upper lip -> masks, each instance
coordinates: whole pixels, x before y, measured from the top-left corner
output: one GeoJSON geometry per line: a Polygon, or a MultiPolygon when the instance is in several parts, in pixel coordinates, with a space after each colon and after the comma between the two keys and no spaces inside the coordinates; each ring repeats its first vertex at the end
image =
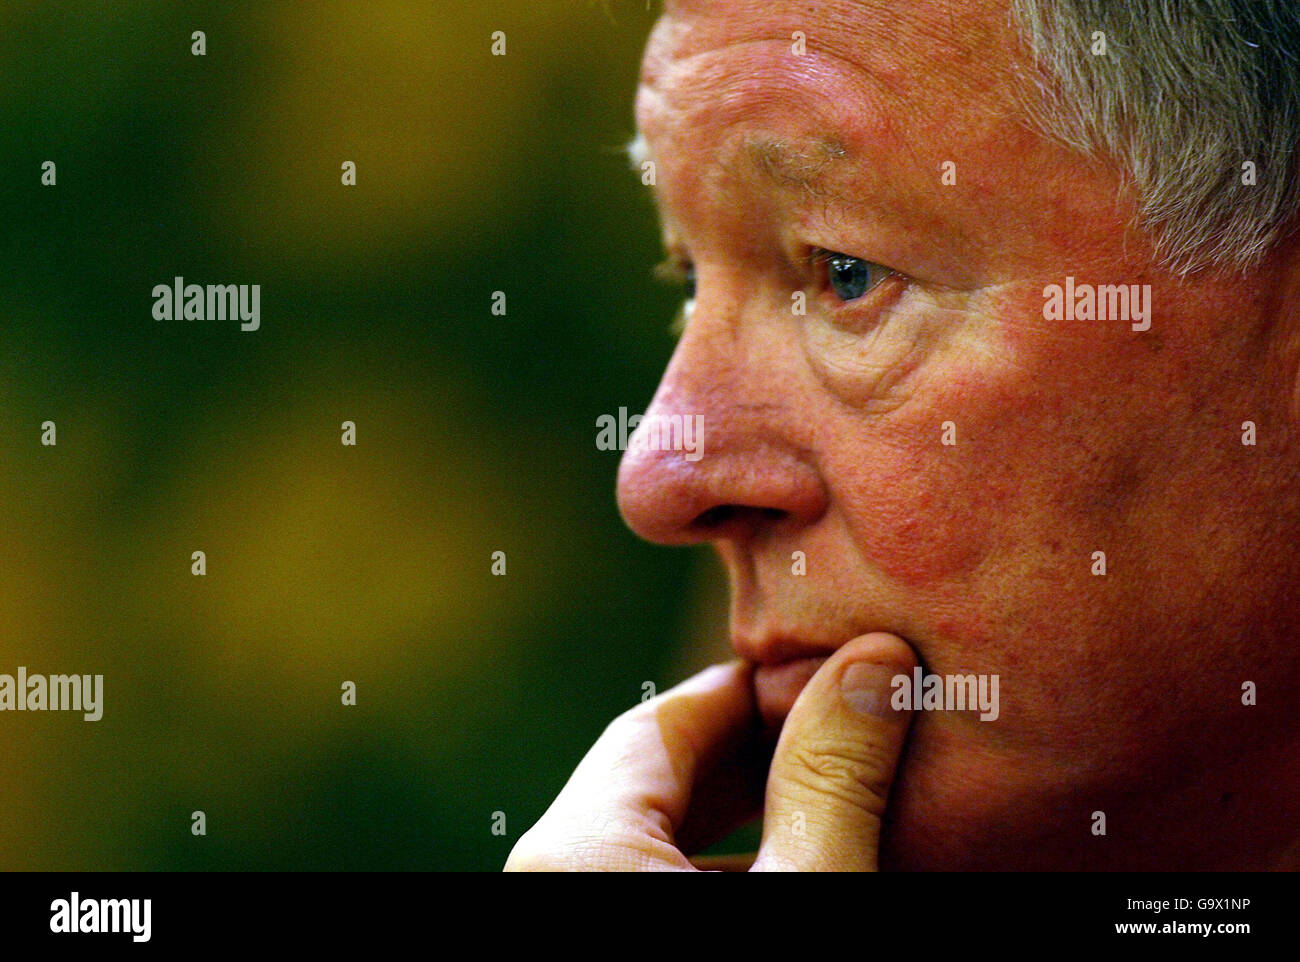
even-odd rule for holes
{"type": "Polygon", "coordinates": [[[804,658],[829,657],[839,646],[827,645],[815,645],[786,633],[771,633],[760,635],[748,635],[732,634],[731,643],[734,651],[744,659],[766,667],[804,658]]]}

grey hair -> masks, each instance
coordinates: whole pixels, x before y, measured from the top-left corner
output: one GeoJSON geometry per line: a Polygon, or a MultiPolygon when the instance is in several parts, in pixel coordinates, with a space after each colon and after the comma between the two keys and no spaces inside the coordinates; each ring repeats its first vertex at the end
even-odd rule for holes
{"type": "Polygon", "coordinates": [[[1013,17],[1028,40],[1040,70],[1031,112],[1040,127],[1074,149],[1115,163],[1136,190],[1139,224],[1151,232],[1160,262],[1180,276],[1210,266],[1246,271],[1257,265],[1288,229],[1300,206],[1297,148],[1300,144],[1300,0],[1012,0],[1013,17]],[[1097,31],[1104,35],[1105,55],[1093,54],[1097,31]],[[1253,164],[1255,184],[1245,184],[1247,163],[1253,164]]]}

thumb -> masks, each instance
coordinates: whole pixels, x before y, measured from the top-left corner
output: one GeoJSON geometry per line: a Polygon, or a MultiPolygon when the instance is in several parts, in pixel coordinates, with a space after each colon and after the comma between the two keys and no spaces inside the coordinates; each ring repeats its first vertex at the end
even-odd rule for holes
{"type": "Polygon", "coordinates": [[[900,674],[909,676],[917,661],[912,649],[894,634],[874,633],[851,640],[826,661],[807,684],[784,723],[768,777],[762,841],[753,871],[876,871],[881,822],[897,762],[910,722],[911,711],[892,709],[892,679],[900,674]]]}

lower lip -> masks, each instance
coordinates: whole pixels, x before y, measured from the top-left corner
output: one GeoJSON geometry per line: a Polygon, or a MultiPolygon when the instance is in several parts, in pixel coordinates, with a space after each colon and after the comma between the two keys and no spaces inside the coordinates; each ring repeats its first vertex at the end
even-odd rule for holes
{"type": "Polygon", "coordinates": [[[807,683],[828,658],[824,657],[796,659],[776,665],[758,667],[754,676],[754,687],[761,716],[767,725],[780,725],[791,710],[796,700],[807,683]]]}

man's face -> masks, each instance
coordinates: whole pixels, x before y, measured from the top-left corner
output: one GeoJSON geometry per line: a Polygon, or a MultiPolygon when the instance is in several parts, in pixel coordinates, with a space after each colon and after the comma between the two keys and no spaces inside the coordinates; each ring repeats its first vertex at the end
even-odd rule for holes
{"type": "MultiPolygon", "coordinates": [[[[1276,746],[1295,742],[1296,659],[1288,581],[1296,582],[1290,463],[1276,445],[1242,446],[1243,420],[1276,437],[1288,429],[1287,375],[1275,337],[1268,277],[1176,279],[1150,266],[1150,240],[1127,226],[1134,210],[1117,174],[1033,133],[1020,93],[1027,61],[1004,7],[994,4],[722,1],[672,3],[649,40],[635,112],[655,170],[669,256],[694,266],[698,297],[648,415],[703,415],[703,456],[693,461],[678,451],[629,449],[619,475],[619,505],[636,532],[662,543],[713,542],[730,571],[733,645],[764,663],[828,652],[869,630],[893,631],[913,644],[927,673],[998,675],[1000,704],[995,722],[971,712],[918,712],[887,816],[883,860],[894,867],[1167,865],[1169,852],[1182,850],[1181,865],[1218,858],[1218,846],[1262,859],[1290,828],[1234,830],[1268,803],[1259,775],[1276,746]],[[1150,330],[1135,331],[1134,320],[1044,319],[1044,287],[1074,283],[1150,285],[1150,330]],[[1242,706],[1243,681],[1270,692],[1255,708],[1242,706]],[[1106,812],[1107,836],[1092,834],[1096,811],[1106,812]]],[[[760,695],[769,716],[789,709],[776,681],[760,695]]]]}

